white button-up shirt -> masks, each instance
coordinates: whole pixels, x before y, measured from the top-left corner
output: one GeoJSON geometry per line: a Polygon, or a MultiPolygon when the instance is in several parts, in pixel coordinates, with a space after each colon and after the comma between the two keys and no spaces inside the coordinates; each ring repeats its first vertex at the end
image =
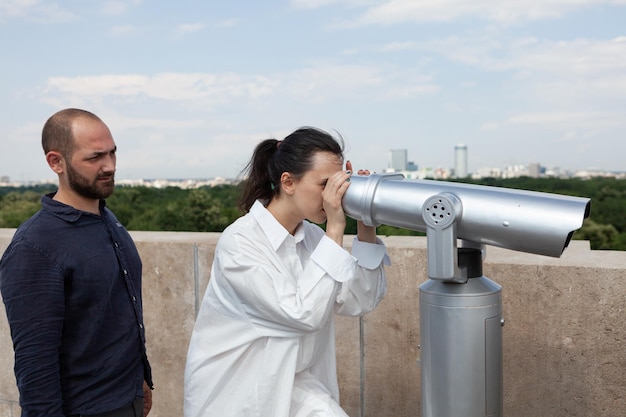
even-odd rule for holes
{"type": "MultiPolygon", "coordinates": [[[[292,417],[319,407],[338,408],[338,392],[336,371],[334,313],[351,316],[363,315],[376,307],[386,292],[387,287],[383,264],[389,264],[385,246],[380,241],[375,244],[354,240],[351,255],[327,236],[317,225],[304,221],[292,236],[258,200],[248,213],[224,230],[217,245],[209,283],[191,337],[185,372],[184,417],[292,417]],[[319,401],[320,395],[326,395],[329,401],[319,401]]],[[[336,415],[346,415],[339,408],[336,415]]]]}

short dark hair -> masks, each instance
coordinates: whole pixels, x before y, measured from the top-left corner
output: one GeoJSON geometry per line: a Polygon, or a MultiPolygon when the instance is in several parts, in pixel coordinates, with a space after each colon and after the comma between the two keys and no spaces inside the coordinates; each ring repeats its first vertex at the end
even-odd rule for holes
{"type": "Polygon", "coordinates": [[[94,114],[85,110],[73,108],[69,108],[60,111],[52,115],[45,123],[42,132],[42,146],[45,154],[51,151],[59,151],[66,159],[72,155],[74,142],[72,127],[74,121],[80,118],[85,118],[90,120],[102,122],[100,118],[94,114]]]}
{"type": "Polygon", "coordinates": [[[318,152],[328,152],[336,155],[343,160],[343,140],[340,135],[337,139],[325,131],[312,127],[301,127],[290,134],[281,141],[274,139],[268,139],[264,140],[256,146],[252,157],[242,172],[244,174],[243,191],[238,207],[244,212],[248,212],[256,200],[265,200],[270,201],[273,196],[280,192],[280,178],[283,172],[289,172],[296,179],[301,177],[312,168],[314,155],[318,152]]]}

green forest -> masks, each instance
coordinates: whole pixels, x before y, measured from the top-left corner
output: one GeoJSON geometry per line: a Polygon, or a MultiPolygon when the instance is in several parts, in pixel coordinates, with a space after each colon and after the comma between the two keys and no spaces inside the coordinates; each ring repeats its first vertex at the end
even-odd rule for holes
{"type": "MultiPolygon", "coordinates": [[[[116,214],[119,220],[130,230],[155,231],[177,231],[220,232],[241,215],[236,206],[240,190],[240,185],[223,185],[188,190],[172,187],[160,189],[145,187],[117,187],[115,193],[107,199],[107,204],[116,214]]],[[[552,193],[591,198],[591,216],[585,220],[583,227],[574,234],[574,239],[589,240],[593,250],[626,250],[626,181],[608,178],[579,179],[535,178],[522,177],[511,179],[500,179],[488,178],[477,181],[463,180],[467,183],[552,193]]],[[[39,209],[41,195],[56,190],[52,185],[22,187],[0,187],[0,228],[16,228],[39,209]]],[[[383,225],[378,228],[378,235],[424,235],[419,232],[383,225]]],[[[356,222],[348,217],[346,234],[356,234],[356,222]]]]}

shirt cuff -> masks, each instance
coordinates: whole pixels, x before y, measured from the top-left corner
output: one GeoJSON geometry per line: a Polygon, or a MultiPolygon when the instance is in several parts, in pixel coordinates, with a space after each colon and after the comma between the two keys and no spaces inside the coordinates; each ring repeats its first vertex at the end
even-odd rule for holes
{"type": "Polygon", "coordinates": [[[344,282],[353,278],[357,261],[358,260],[326,235],[324,235],[311,255],[311,259],[321,268],[334,280],[338,282],[344,282]]]}
{"type": "Polygon", "coordinates": [[[377,243],[362,242],[355,236],[352,246],[352,255],[357,259],[359,266],[372,270],[380,267],[383,262],[386,266],[391,265],[390,259],[387,254],[386,247],[379,238],[376,238],[377,243]]]}

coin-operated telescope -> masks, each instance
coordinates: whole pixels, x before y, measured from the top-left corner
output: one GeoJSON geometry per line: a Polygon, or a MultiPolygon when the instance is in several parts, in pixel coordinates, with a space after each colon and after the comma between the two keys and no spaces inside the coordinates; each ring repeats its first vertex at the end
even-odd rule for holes
{"type": "Polygon", "coordinates": [[[420,286],[420,343],[421,357],[422,417],[503,417],[502,363],[502,313],[501,286],[481,274],[485,244],[514,250],[559,258],[575,232],[589,215],[590,199],[553,194],[430,180],[410,180],[399,174],[374,174],[369,176],[351,176],[351,184],[343,198],[344,213],[370,226],[389,225],[424,232],[427,236],[428,270],[429,279],[420,286]]]}

